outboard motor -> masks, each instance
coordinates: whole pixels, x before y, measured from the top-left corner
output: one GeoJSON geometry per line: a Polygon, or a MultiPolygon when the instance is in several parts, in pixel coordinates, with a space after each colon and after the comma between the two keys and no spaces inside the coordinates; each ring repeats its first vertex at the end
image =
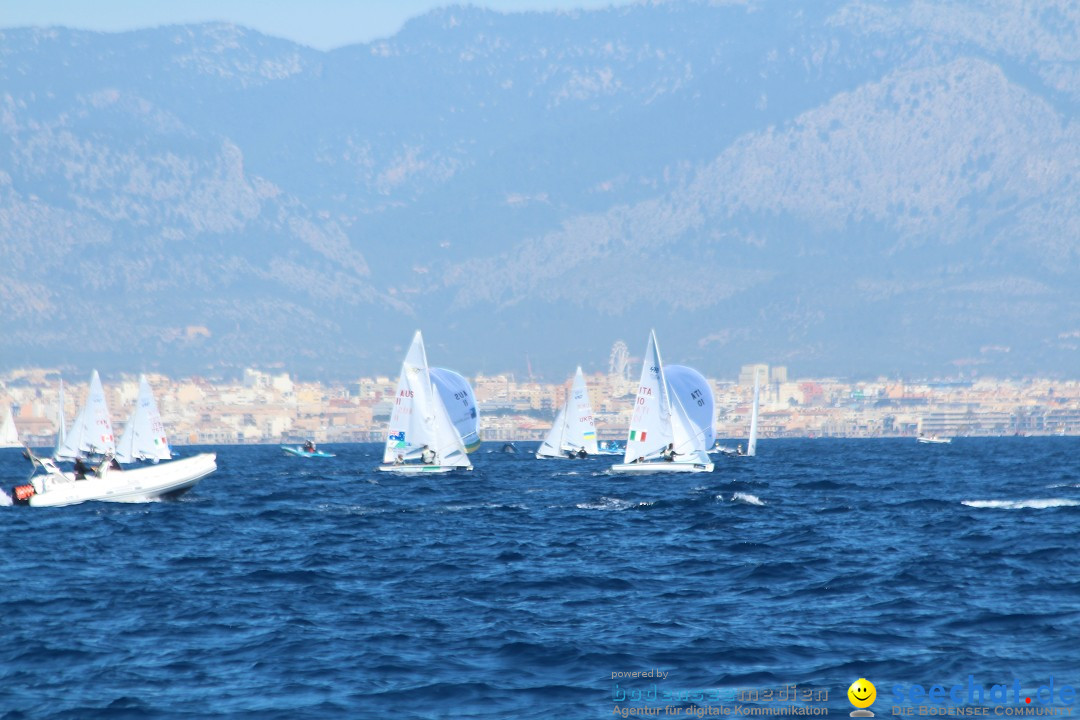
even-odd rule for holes
{"type": "Polygon", "coordinates": [[[31,497],[36,493],[35,488],[31,483],[19,486],[14,486],[11,493],[13,504],[18,505],[28,505],[31,497]]]}

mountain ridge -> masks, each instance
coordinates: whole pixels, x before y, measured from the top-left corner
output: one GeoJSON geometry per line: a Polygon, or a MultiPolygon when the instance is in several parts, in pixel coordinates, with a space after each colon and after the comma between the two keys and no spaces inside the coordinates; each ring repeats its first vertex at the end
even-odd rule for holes
{"type": "Polygon", "coordinates": [[[724,377],[754,359],[772,360],[808,374],[1069,373],[1075,366],[1080,303],[1072,289],[1080,278],[1080,155],[1076,111],[1080,96],[1080,13],[1066,2],[908,3],[831,2],[802,9],[775,2],[719,5],[680,1],[581,12],[504,14],[472,8],[447,7],[408,22],[394,38],[322,52],[230,25],[175,26],[112,35],[55,29],[0,30],[0,240],[1,363],[130,369],[132,360],[174,372],[283,363],[302,375],[337,377],[394,370],[416,326],[463,372],[521,370],[525,360],[558,378],[567,366],[601,367],[616,338],[634,348],[653,326],[677,359],[724,377]]]}

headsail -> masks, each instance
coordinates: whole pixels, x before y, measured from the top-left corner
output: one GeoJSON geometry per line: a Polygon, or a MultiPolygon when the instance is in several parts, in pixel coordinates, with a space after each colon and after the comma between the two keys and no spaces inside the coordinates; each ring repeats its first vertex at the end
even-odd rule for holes
{"type": "Polygon", "coordinates": [[[541,445],[536,454],[538,458],[565,457],[566,453],[563,447],[563,439],[566,429],[566,406],[562,405],[553,421],[552,426],[541,445]]]}
{"type": "Polygon", "coordinates": [[[134,408],[117,446],[116,459],[122,463],[130,463],[139,460],[163,460],[171,458],[171,451],[168,444],[165,431],[152,390],[145,376],[140,374],[139,383],[139,392],[134,408]]]}
{"type": "Polygon", "coordinates": [[[57,459],[72,459],[90,454],[110,454],[115,452],[115,440],[104,392],[98,372],[94,370],[91,377],[87,400],[67,434],[64,445],[56,455],[57,459]]]}

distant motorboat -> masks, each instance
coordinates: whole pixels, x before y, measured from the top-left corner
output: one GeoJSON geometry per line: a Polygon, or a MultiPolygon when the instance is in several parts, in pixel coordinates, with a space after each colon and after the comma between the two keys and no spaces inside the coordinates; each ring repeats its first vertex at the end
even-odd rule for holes
{"type": "Polygon", "coordinates": [[[286,455],[305,458],[332,458],[337,456],[334,454],[318,450],[312,450],[299,446],[288,446],[282,445],[281,448],[286,455]]]}
{"type": "Polygon", "coordinates": [[[107,456],[95,472],[82,476],[75,473],[61,471],[52,459],[31,456],[31,460],[46,472],[32,476],[27,483],[13,488],[12,497],[15,504],[37,507],[62,506],[94,501],[136,503],[175,497],[191,489],[202,479],[216,470],[216,453],[202,453],[194,456],[125,470],[113,465],[111,456],[107,456]]]}
{"type": "Polygon", "coordinates": [[[170,460],[171,454],[154,400],[144,376],[140,378],[140,395],[119,447],[116,444],[100,378],[96,370],[92,374],[87,400],[70,429],[59,434],[60,443],[54,458],[39,458],[27,450],[27,456],[34,465],[34,473],[26,483],[13,488],[12,497],[15,504],[39,507],[71,505],[88,501],[123,502],[147,502],[179,495],[191,489],[202,479],[216,470],[216,453],[204,453],[181,459],[170,460]],[[121,468],[119,461],[130,462],[146,458],[156,463],[126,470],[121,468]],[[63,472],[56,463],[57,459],[76,460],[76,470],[63,472]],[[84,459],[97,457],[95,469],[85,468],[84,459]]]}
{"type": "Polygon", "coordinates": [[[924,436],[920,435],[917,439],[917,442],[923,444],[947,444],[951,443],[952,439],[947,437],[929,436],[924,436]]]}

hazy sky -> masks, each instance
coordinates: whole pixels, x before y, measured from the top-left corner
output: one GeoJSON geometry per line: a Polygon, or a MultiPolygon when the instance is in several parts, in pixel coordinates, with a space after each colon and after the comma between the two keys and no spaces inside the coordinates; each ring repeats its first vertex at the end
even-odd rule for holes
{"type": "Polygon", "coordinates": [[[456,2],[449,0],[246,0],[0,0],[0,28],[59,25],[75,28],[104,31],[121,31],[169,24],[211,21],[226,21],[252,28],[269,35],[281,37],[324,50],[392,35],[409,19],[436,7],[459,4],[471,4],[501,11],[545,10],[604,7],[629,4],[630,0],[477,0],[473,2],[456,2]]]}

